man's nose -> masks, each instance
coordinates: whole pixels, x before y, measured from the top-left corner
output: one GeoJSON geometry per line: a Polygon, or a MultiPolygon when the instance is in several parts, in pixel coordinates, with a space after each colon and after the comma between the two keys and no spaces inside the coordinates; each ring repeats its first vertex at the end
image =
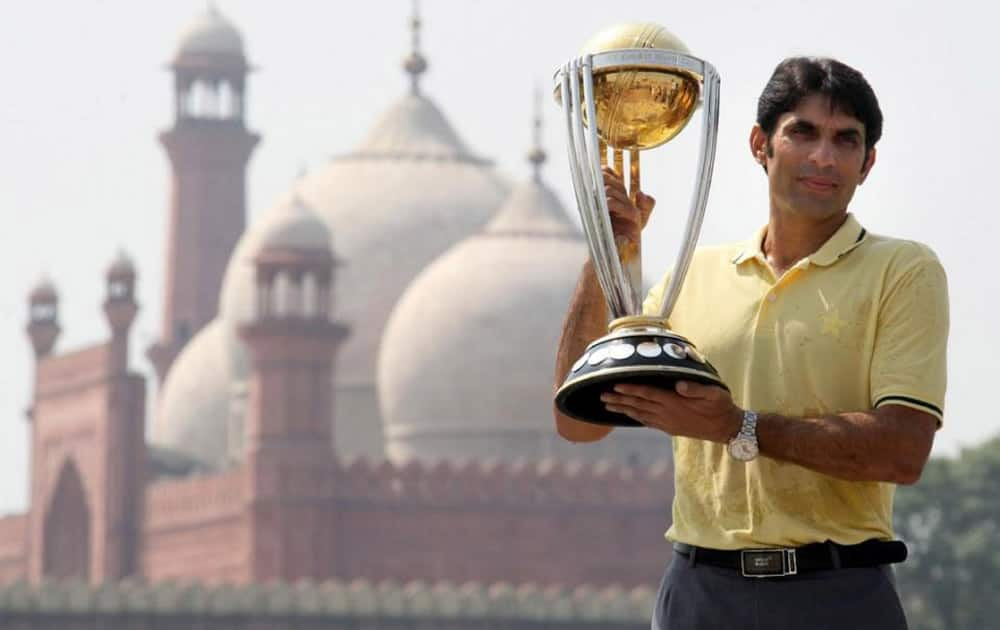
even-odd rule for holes
{"type": "Polygon", "coordinates": [[[832,142],[822,138],[814,147],[810,155],[810,160],[819,168],[827,168],[835,165],[835,150],[832,142]]]}

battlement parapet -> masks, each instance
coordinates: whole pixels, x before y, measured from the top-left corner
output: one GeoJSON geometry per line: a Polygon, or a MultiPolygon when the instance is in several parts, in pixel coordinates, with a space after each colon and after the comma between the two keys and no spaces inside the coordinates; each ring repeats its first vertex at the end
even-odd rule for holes
{"type": "Polygon", "coordinates": [[[592,507],[606,510],[613,507],[658,509],[670,500],[673,486],[672,468],[668,460],[643,469],[605,461],[593,463],[553,459],[505,461],[499,460],[443,460],[435,462],[412,461],[400,466],[389,462],[359,458],[341,461],[334,494],[340,501],[432,505],[460,504],[465,505],[489,504],[522,507],[592,507]]]}
{"type": "Polygon", "coordinates": [[[167,527],[189,525],[238,515],[244,506],[243,475],[241,468],[221,473],[177,479],[164,479],[148,485],[145,495],[145,528],[154,530],[167,527]]]}
{"type": "Polygon", "coordinates": [[[0,588],[0,613],[7,615],[100,615],[220,617],[236,616],[371,619],[512,620],[548,623],[578,623],[604,628],[611,624],[639,623],[648,622],[656,593],[646,586],[627,590],[617,586],[601,588],[582,586],[571,589],[560,586],[542,586],[531,583],[516,585],[501,582],[490,584],[471,582],[459,585],[448,582],[429,583],[418,581],[403,583],[390,581],[372,582],[365,580],[234,585],[230,584],[210,585],[164,581],[153,584],[135,581],[91,585],[81,580],[47,580],[35,586],[21,580],[0,588]]]}

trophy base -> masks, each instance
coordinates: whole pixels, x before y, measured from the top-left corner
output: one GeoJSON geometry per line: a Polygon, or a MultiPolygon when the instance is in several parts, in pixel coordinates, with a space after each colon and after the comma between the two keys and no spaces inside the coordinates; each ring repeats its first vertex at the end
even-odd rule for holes
{"type": "Polygon", "coordinates": [[[685,380],[727,388],[720,378],[717,371],[687,339],[665,328],[659,320],[643,317],[628,317],[612,322],[609,334],[593,342],[573,366],[555,395],[555,404],[561,413],[592,424],[628,427],[645,426],[624,414],[609,411],[600,399],[601,395],[620,383],[648,385],[672,390],[676,381],[685,380]]]}

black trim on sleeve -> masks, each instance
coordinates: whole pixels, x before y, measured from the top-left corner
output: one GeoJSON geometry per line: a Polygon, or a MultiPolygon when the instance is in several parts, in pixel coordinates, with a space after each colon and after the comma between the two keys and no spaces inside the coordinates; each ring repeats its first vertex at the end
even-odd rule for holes
{"type": "Polygon", "coordinates": [[[860,233],[855,242],[855,243],[859,243],[865,236],[867,232],[868,231],[864,228],[863,227],[860,233]]]}
{"type": "Polygon", "coordinates": [[[889,395],[891,396],[884,396],[875,403],[874,407],[878,407],[884,403],[890,402],[894,400],[901,401],[923,407],[935,413],[939,416],[943,415],[942,409],[930,403],[914,398],[903,396],[889,395]]]}

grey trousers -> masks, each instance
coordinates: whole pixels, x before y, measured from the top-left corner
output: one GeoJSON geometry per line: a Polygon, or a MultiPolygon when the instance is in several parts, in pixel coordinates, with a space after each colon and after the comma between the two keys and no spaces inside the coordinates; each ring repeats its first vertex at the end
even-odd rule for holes
{"type": "Polygon", "coordinates": [[[691,562],[686,556],[675,553],[660,585],[651,625],[652,630],[841,630],[906,630],[907,624],[895,587],[891,567],[854,568],[812,572],[777,578],[744,578],[738,571],[691,562]]]}

